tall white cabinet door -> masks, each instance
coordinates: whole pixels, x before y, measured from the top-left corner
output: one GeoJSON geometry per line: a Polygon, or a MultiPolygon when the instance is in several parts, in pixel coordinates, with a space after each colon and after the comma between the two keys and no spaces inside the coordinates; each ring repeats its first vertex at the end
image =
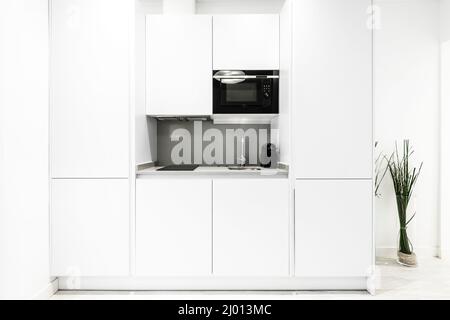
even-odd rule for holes
{"type": "Polygon", "coordinates": [[[119,178],[128,177],[129,165],[129,91],[130,39],[129,35],[131,14],[133,6],[132,1],[124,0],[58,0],[51,2],[51,175],[55,178],[119,178]]]}
{"type": "Polygon", "coordinates": [[[289,276],[289,258],[288,179],[256,179],[252,180],[236,179],[229,180],[215,180],[213,191],[213,211],[214,215],[213,244],[214,276],[221,276],[252,277],[265,276],[289,276]]]}
{"type": "Polygon", "coordinates": [[[216,15],[213,19],[213,58],[214,70],[278,70],[280,63],[279,59],[280,41],[280,22],[279,15],[271,14],[262,14],[244,15],[241,14],[237,15],[216,15]]]}
{"type": "Polygon", "coordinates": [[[138,276],[170,276],[174,277],[185,276],[210,276],[212,262],[211,258],[212,208],[211,204],[212,198],[212,180],[144,179],[138,179],[136,188],[136,272],[138,276]]]}
{"type": "Polygon", "coordinates": [[[341,181],[327,180],[307,180],[303,181],[297,180],[295,192],[295,276],[300,277],[368,277],[372,263],[372,182],[368,180],[341,181]]]}
{"type": "Polygon", "coordinates": [[[212,17],[205,15],[183,15],[179,16],[157,15],[147,15],[147,114],[152,115],[212,115],[212,17]]]}
{"type": "Polygon", "coordinates": [[[127,276],[129,272],[129,201],[128,192],[129,184],[127,179],[118,180],[112,179],[96,179],[92,180],[78,179],[71,180],[59,179],[54,179],[51,186],[52,190],[51,205],[51,247],[52,251],[51,276],[127,276]]]}
{"type": "Polygon", "coordinates": [[[293,2],[293,98],[292,102],[294,118],[294,150],[295,174],[297,178],[372,178],[372,32],[367,25],[369,17],[367,10],[371,4],[371,0],[300,0],[293,2]]]}

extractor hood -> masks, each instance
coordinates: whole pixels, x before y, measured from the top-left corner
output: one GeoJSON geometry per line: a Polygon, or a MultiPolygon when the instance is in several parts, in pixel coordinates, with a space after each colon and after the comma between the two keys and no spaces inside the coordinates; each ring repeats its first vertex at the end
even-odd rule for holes
{"type": "Polygon", "coordinates": [[[154,116],[152,117],[159,121],[209,121],[211,120],[211,116],[154,116]]]}
{"type": "Polygon", "coordinates": [[[267,124],[271,124],[273,120],[277,118],[279,114],[214,114],[212,117],[214,124],[267,124]]]}

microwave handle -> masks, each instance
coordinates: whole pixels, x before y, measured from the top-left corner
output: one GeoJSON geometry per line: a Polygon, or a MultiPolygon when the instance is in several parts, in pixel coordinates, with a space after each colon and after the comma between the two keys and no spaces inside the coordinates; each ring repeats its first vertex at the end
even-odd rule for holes
{"type": "Polygon", "coordinates": [[[244,82],[248,79],[277,79],[280,77],[278,76],[213,76],[214,79],[224,84],[238,84],[244,82]]]}
{"type": "Polygon", "coordinates": [[[280,77],[277,75],[266,75],[268,76],[260,75],[247,75],[242,71],[218,71],[213,75],[213,79],[214,79],[221,82],[221,83],[230,84],[236,84],[241,83],[248,79],[276,79],[280,77]]]}

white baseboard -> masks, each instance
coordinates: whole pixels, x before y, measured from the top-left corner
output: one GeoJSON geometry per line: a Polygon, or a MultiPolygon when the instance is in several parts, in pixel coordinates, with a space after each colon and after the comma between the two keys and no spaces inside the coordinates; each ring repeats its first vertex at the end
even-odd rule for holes
{"type": "Polygon", "coordinates": [[[53,296],[58,290],[58,279],[55,279],[52,281],[46,286],[33,296],[33,300],[47,300],[53,296]]]}
{"type": "MultiPolygon", "coordinates": [[[[419,248],[415,248],[414,251],[419,258],[422,257],[426,257],[424,258],[431,257],[440,257],[441,255],[440,249],[437,247],[421,247],[419,248]]],[[[397,258],[397,253],[398,249],[393,247],[377,247],[376,250],[376,257],[379,258],[390,258],[394,259],[397,258]]]]}
{"type": "Polygon", "coordinates": [[[78,278],[75,282],[73,279],[61,277],[59,283],[59,290],[78,291],[92,290],[99,291],[209,291],[289,291],[318,290],[322,291],[337,290],[362,290],[366,291],[368,287],[367,277],[320,278],[217,278],[213,279],[209,278],[107,278],[85,277],[78,278]]]}

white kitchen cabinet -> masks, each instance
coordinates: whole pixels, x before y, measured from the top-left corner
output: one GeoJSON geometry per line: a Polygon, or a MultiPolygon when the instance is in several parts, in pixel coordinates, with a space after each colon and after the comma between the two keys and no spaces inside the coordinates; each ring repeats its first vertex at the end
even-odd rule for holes
{"type": "Polygon", "coordinates": [[[372,239],[372,180],[349,180],[345,181],[329,180],[297,180],[295,191],[295,276],[300,277],[364,277],[370,274],[373,254],[372,239]]]}
{"type": "Polygon", "coordinates": [[[205,15],[147,15],[147,92],[147,115],[212,115],[212,17],[205,15]]]}
{"type": "Polygon", "coordinates": [[[296,178],[372,178],[372,31],[367,25],[370,18],[367,12],[372,0],[301,0],[293,2],[293,68],[292,107],[294,119],[294,154],[295,174],[296,178]]]}
{"type": "Polygon", "coordinates": [[[129,165],[130,52],[130,23],[133,12],[132,0],[58,0],[51,2],[51,177],[56,178],[119,178],[128,177],[129,165]]]}
{"type": "Polygon", "coordinates": [[[51,276],[129,276],[129,183],[127,179],[96,179],[92,180],[78,179],[71,180],[59,179],[53,179],[51,185],[52,194],[51,199],[51,276]]]}
{"type": "Polygon", "coordinates": [[[238,15],[216,15],[213,19],[213,60],[214,70],[278,70],[280,63],[279,58],[280,42],[279,38],[280,22],[279,15],[271,14],[240,14],[238,15]]]}
{"type": "Polygon", "coordinates": [[[215,276],[246,276],[250,277],[267,276],[289,276],[289,256],[288,179],[231,179],[227,180],[215,180],[213,191],[213,226],[213,262],[215,276]]]}
{"type": "Polygon", "coordinates": [[[185,276],[211,276],[212,259],[211,254],[212,228],[212,180],[170,179],[137,179],[136,186],[136,271],[138,276],[170,276],[174,277],[185,276]]]}

